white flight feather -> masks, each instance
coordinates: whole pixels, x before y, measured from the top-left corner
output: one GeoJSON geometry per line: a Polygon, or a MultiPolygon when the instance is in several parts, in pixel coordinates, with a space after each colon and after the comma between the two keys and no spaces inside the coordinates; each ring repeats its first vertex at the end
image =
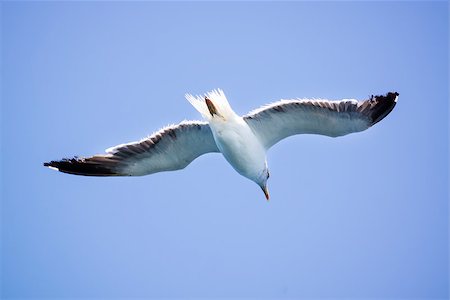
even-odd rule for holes
{"type": "Polygon", "coordinates": [[[356,112],[348,112],[348,114],[341,114],[336,111],[327,109],[327,107],[316,107],[312,104],[319,102],[332,104],[345,103],[349,105],[355,105],[359,102],[354,99],[345,99],[336,101],[332,101],[324,99],[299,99],[289,100],[283,99],[258,108],[252,111],[243,117],[264,145],[267,150],[279,141],[289,136],[297,134],[306,133],[319,134],[334,137],[364,130],[370,126],[367,118],[356,112]],[[282,114],[278,113],[275,108],[284,105],[282,114]],[[349,119],[349,114],[353,114],[353,118],[349,119]],[[310,109],[314,110],[313,114],[310,109]]]}

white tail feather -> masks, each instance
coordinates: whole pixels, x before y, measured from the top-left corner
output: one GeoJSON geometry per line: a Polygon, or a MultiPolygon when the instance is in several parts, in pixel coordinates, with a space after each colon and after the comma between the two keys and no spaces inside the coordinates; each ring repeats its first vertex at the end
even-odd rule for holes
{"type": "Polygon", "coordinates": [[[205,101],[205,97],[211,100],[220,115],[221,116],[226,119],[236,116],[229,103],[224,93],[221,89],[216,89],[218,90],[213,90],[207,93],[202,96],[194,96],[190,94],[185,95],[186,99],[199,111],[206,120],[210,120],[212,117],[205,101]]]}
{"type": "Polygon", "coordinates": [[[194,96],[190,94],[185,94],[185,97],[197,111],[199,111],[203,117],[204,118],[208,120],[211,116],[208,109],[206,104],[204,100],[199,96],[194,96]]]}

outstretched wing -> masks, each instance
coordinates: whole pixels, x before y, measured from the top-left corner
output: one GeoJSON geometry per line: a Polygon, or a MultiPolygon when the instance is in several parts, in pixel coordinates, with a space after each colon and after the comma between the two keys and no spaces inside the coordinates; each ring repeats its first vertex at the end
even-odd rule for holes
{"type": "Polygon", "coordinates": [[[106,150],[106,154],[83,158],[77,157],[44,163],[45,166],[67,173],[79,175],[92,176],[137,176],[150,174],[163,171],[168,171],[182,169],[200,155],[211,152],[219,152],[208,123],[195,121],[186,121],[176,125],[169,126],[140,141],[116,146],[106,150]]]}
{"type": "Polygon", "coordinates": [[[362,131],[367,129],[381,120],[393,110],[399,94],[395,92],[391,92],[383,96],[373,96],[368,100],[363,101],[349,100],[345,99],[340,101],[316,100],[282,100],[256,110],[251,112],[243,117],[246,122],[260,139],[267,149],[281,140],[292,135],[306,133],[324,135],[334,137],[345,135],[350,133],[362,131]]]}

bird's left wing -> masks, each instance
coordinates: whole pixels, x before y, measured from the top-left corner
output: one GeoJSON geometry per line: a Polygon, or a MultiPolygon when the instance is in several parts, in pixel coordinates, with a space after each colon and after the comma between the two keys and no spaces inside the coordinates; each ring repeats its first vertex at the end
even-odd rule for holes
{"type": "Polygon", "coordinates": [[[340,101],[318,100],[282,100],[256,110],[242,117],[262,142],[266,149],[269,148],[279,141],[291,135],[306,133],[324,135],[334,137],[345,135],[354,132],[358,132],[367,129],[384,118],[394,108],[399,94],[395,92],[390,92],[383,96],[373,96],[369,99],[364,101],[349,100],[345,99],[340,101]]]}
{"type": "Polygon", "coordinates": [[[184,121],[177,125],[169,126],[140,141],[120,145],[107,149],[105,154],[84,158],[77,157],[44,163],[45,166],[67,173],[79,175],[92,176],[137,176],[150,174],[163,171],[168,171],[182,169],[200,155],[211,152],[219,152],[208,123],[196,121],[184,121]]]}

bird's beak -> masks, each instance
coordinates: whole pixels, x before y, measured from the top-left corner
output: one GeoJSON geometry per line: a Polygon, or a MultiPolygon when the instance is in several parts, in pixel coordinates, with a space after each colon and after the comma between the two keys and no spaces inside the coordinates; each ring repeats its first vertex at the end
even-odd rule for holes
{"type": "Polygon", "coordinates": [[[262,186],[261,188],[263,191],[267,200],[268,202],[270,198],[270,197],[267,186],[265,185],[266,186],[262,186]]]}

